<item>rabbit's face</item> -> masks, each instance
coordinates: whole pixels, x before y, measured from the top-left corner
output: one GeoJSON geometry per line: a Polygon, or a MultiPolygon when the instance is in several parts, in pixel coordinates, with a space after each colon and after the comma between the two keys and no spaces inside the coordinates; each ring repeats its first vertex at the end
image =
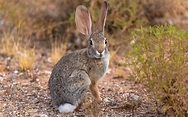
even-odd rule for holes
{"type": "Polygon", "coordinates": [[[104,58],[107,53],[108,53],[107,46],[107,40],[102,33],[95,33],[91,35],[88,40],[88,56],[94,58],[104,58]]]}
{"type": "Polygon", "coordinates": [[[89,11],[85,6],[81,5],[78,6],[76,10],[75,17],[75,21],[77,28],[81,33],[85,35],[88,41],[88,45],[89,44],[87,53],[90,58],[103,58],[109,53],[107,49],[107,41],[105,37],[104,36],[104,29],[106,20],[107,12],[107,3],[108,2],[104,1],[100,11],[96,25],[94,32],[93,33],[92,27],[92,23],[91,16],[89,11]]]}

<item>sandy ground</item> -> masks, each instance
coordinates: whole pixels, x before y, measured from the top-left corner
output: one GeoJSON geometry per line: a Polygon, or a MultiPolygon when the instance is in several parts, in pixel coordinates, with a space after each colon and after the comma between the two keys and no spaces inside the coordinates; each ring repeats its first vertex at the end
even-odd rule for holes
{"type": "Polygon", "coordinates": [[[133,116],[137,117],[148,116],[158,116],[155,106],[154,102],[150,97],[145,89],[139,84],[129,78],[130,69],[122,64],[126,64],[126,59],[122,57],[117,57],[117,61],[116,64],[109,68],[109,71],[105,77],[99,82],[99,87],[103,101],[102,103],[98,103],[94,101],[89,91],[88,92],[79,108],[73,113],[69,114],[61,114],[51,105],[51,101],[47,84],[52,70],[53,66],[50,60],[48,53],[44,54],[44,52],[39,50],[37,56],[36,66],[35,69],[27,72],[20,72],[16,59],[12,58],[2,55],[0,55],[0,65],[5,67],[0,73],[0,110],[0,117],[26,117],[24,116],[33,117],[65,117],[63,116],[72,117],[106,117],[129,117],[133,116]]]}

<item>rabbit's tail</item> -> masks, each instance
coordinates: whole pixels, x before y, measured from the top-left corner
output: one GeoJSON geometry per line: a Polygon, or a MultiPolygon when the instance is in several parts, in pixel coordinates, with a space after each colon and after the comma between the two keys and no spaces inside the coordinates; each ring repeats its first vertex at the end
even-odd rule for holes
{"type": "Polygon", "coordinates": [[[59,112],[62,113],[69,113],[73,112],[76,108],[77,106],[67,103],[65,103],[61,105],[58,107],[59,112]]]}

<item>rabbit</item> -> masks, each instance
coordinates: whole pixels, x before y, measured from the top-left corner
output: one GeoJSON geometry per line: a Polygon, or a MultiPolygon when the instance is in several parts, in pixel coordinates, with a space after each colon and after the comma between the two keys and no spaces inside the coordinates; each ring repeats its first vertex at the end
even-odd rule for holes
{"type": "Polygon", "coordinates": [[[76,8],[75,19],[76,26],[79,31],[84,34],[88,42],[88,46],[87,48],[75,51],[61,58],[54,67],[48,82],[52,103],[55,107],[56,106],[60,113],[71,113],[77,108],[87,91],[90,89],[91,93],[96,101],[102,101],[99,92],[97,85],[98,80],[105,76],[109,65],[110,55],[107,46],[107,40],[104,35],[104,29],[106,20],[107,12],[107,3],[108,2],[104,1],[99,14],[97,23],[94,32],[92,29],[92,22],[91,18],[90,13],[86,7],[82,5],[80,5],[76,8]]]}

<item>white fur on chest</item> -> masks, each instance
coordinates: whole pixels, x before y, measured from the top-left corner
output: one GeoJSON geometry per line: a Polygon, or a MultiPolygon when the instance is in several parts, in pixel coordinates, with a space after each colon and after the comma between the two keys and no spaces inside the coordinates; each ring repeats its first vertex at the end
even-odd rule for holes
{"type": "Polygon", "coordinates": [[[92,66],[90,66],[89,75],[90,78],[91,76],[91,79],[98,80],[103,77],[104,77],[107,72],[109,64],[110,56],[109,54],[107,55],[99,61],[92,63],[92,66]]]}
{"type": "Polygon", "coordinates": [[[103,78],[106,74],[108,70],[110,58],[110,54],[108,54],[104,59],[104,61],[106,68],[104,73],[101,78],[103,78]]]}

